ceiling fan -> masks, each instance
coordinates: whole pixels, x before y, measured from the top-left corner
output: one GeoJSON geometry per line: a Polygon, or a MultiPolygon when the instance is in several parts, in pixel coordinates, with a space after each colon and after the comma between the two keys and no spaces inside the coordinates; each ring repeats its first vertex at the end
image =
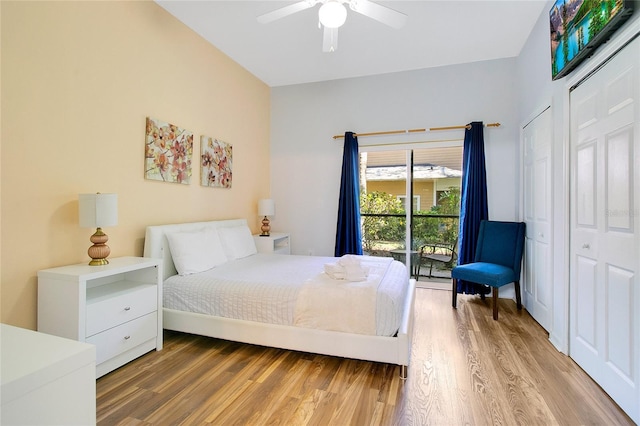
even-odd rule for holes
{"type": "Polygon", "coordinates": [[[324,27],[323,40],[323,52],[332,52],[337,49],[338,33],[338,28],[344,24],[347,16],[346,4],[351,10],[397,29],[401,28],[405,23],[407,19],[407,15],[376,3],[369,0],[302,0],[297,2],[261,15],[257,17],[258,22],[265,24],[315,6],[321,4],[318,12],[319,20],[319,27],[324,27]]]}

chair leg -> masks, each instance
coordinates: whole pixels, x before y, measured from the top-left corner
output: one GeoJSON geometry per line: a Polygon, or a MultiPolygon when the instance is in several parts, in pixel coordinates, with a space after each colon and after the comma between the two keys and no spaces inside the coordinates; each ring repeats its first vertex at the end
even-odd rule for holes
{"type": "Polygon", "coordinates": [[[452,278],[452,304],[453,308],[457,308],[457,290],[456,279],[454,278],[452,278]]]}
{"type": "Polygon", "coordinates": [[[517,309],[520,310],[522,309],[521,296],[521,292],[520,285],[519,281],[515,281],[514,284],[516,295],[517,309]]]}
{"type": "Polygon", "coordinates": [[[498,320],[498,287],[493,287],[493,294],[492,292],[493,300],[493,318],[494,320],[498,320]]]}

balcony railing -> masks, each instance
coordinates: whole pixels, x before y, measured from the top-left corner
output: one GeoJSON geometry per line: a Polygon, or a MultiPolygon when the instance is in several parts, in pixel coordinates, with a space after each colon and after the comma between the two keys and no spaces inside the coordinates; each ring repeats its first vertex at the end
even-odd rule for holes
{"type": "MultiPolygon", "coordinates": [[[[457,259],[457,244],[459,224],[459,215],[424,214],[416,213],[412,216],[412,240],[410,249],[411,259],[410,263],[411,273],[419,279],[450,279],[450,272],[457,259]]],[[[395,214],[361,213],[363,227],[362,231],[364,252],[377,256],[391,256],[404,263],[407,251],[405,246],[406,218],[404,213],[395,214]]]]}

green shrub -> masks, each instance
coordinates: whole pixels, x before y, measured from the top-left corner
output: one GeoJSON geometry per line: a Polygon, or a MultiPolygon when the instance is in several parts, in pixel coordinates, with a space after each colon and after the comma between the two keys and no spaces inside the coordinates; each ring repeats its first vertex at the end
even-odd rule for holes
{"type": "MultiPolygon", "coordinates": [[[[427,217],[422,215],[458,215],[460,207],[460,189],[456,187],[449,187],[440,197],[437,205],[426,211],[414,212],[413,225],[414,249],[418,249],[427,242],[438,242],[453,243],[458,237],[458,218],[427,217]]],[[[406,222],[405,217],[390,217],[362,216],[363,227],[362,231],[363,245],[364,250],[370,252],[383,245],[390,243],[404,247],[405,240],[406,222]]],[[[361,214],[405,214],[404,204],[395,196],[385,192],[375,191],[367,194],[361,194],[361,214]]]]}
{"type": "MultiPolygon", "coordinates": [[[[404,245],[405,226],[406,222],[405,217],[380,217],[362,216],[362,228],[363,249],[370,252],[375,249],[376,244],[382,242],[399,242],[404,245]]],[[[404,214],[405,212],[401,201],[394,196],[385,192],[376,191],[360,195],[361,213],[378,214],[404,214]]]]}

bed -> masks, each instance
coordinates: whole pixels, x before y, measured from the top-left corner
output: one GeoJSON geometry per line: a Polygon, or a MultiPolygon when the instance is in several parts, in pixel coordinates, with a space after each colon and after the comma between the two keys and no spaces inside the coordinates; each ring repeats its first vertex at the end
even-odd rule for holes
{"type": "MultiPolygon", "coordinates": [[[[390,290],[388,295],[379,290],[370,303],[375,304],[375,319],[369,322],[356,320],[352,329],[335,328],[333,315],[315,321],[313,327],[321,327],[327,322],[325,328],[310,328],[304,321],[310,318],[304,314],[314,310],[299,302],[303,293],[312,298],[332,300],[329,297],[313,297],[318,290],[338,281],[328,279],[323,268],[337,265],[341,258],[334,258],[256,253],[255,245],[235,243],[248,238],[238,237],[230,231],[249,233],[245,219],[226,220],[147,226],[143,256],[161,259],[163,268],[163,325],[165,329],[245,343],[398,365],[401,377],[405,379],[410,358],[415,290],[415,280],[409,278],[405,266],[389,258],[360,257],[370,277],[385,277],[378,283],[372,283],[376,288],[385,289],[387,279],[403,280],[402,290],[390,290]],[[202,232],[220,239],[223,243],[215,245],[227,254],[217,254],[230,260],[217,262],[210,270],[200,271],[204,266],[190,270],[194,262],[184,262],[198,256],[202,232]],[[215,286],[207,284],[212,275],[219,282],[214,288],[231,289],[235,299],[228,300],[213,309],[216,313],[212,314],[206,310],[220,298],[220,294],[208,295],[200,293],[215,286]],[[266,292],[270,286],[275,286],[279,299],[266,292]],[[197,235],[199,240],[176,240],[191,235],[197,235]],[[178,251],[179,243],[187,248],[178,251]],[[206,306],[197,305],[204,300],[206,306]]],[[[364,291],[365,283],[355,283],[355,291],[364,291]]],[[[352,293],[358,297],[368,293],[352,293]]]]}

